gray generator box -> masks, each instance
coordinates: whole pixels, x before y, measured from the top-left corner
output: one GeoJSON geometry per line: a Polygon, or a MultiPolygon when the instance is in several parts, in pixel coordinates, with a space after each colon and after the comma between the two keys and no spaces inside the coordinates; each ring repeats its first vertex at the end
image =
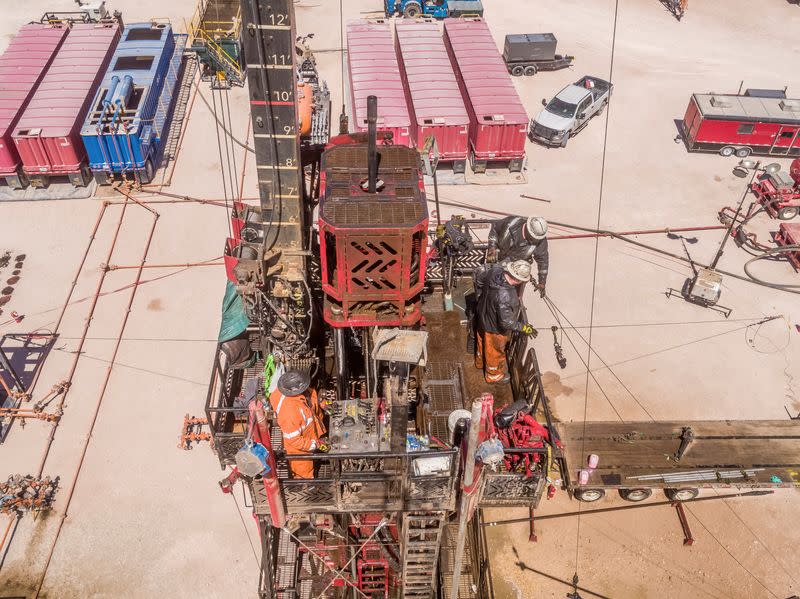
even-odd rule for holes
{"type": "Polygon", "coordinates": [[[480,0],[450,0],[447,2],[449,17],[457,17],[473,15],[483,16],[484,9],[480,0]]]}
{"type": "Polygon", "coordinates": [[[546,61],[553,60],[555,56],[557,40],[553,33],[539,33],[537,34],[518,34],[506,35],[505,40],[503,57],[506,63],[541,61],[546,61]]]}

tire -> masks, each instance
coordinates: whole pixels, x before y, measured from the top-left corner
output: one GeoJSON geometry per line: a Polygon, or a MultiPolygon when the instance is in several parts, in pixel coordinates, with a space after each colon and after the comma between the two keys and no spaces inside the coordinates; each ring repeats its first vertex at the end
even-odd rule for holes
{"type": "Polygon", "coordinates": [[[415,18],[419,16],[422,12],[421,5],[416,2],[408,2],[403,11],[403,15],[407,18],[415,18]]]}
{"type": "Polygon", "coordinates": [[[153,180],[155,172],[151,159],[147,159],[145,163],[143,171],[139,175],[140,180],[140,184],[145,185],[149,183],[153,180]]]}
{"type": "Polygon", "coordinates": [[[780,220],[791,220],[795,218],[800,210],[797,206],[786,206],[777,211],[777,218],[780,220]]]}
{"type": "Polygon", "coordinates": [[[534,65],[530,65],[524,68],[524,75],[527,76],[533,76],[537,74],[538,70],[536,66],[534,65]]]}
{"type": "Polygon", "coordinates": [[[735,154],[736,150],[734,147],[730,146],[725,146],[719,150],[719,154],[722,156],[727,157],[731,156],[735,154]]]}
{"type": "Polygon", "coordinates": [[[567,135],[565,135],[560,145],[561,148],[565,148],[566,147],[569,140],[570,136],[568,133],[567,135]]]}
{"type": "Polygon", "coordinates": [[[602,115],[608,103],[608,102],[606,99],[596,113],[595,112],[595,116],[599,116],[602,115]]]}
{"type": "Polygon", "coordinates": [[[735,152],[736,156],[743,159],[749,157],[752,151],[749,147],[744,147],[740,148],[738,148],[735,152]]]}
{"type": "Polygon", "coordinates": [[[585,502],[595,502],[601,499],[605,494],[605,490],[596,488],[582,488],[574,490],[574,496],[578,501],[585,502]]]}
{"type": "Polygon", "coordinates": [[[695,488],[684,487],[682,488],[667,488],[663,490],[668,499],[672,501],[688,501],[695,498],[699,495],[699,489],[695,488]]]}
{"type": "Polygon", "coordinates": [[[633,502],[639,502],[648,499],[652,494],[652,489],[646,488],[632,488],[628,489],[619,489],[620,496],[623,500],[633,502]]]}
{"type": "Polygon", "coordinates": [[[516,66],[512,67],[511,72],[512,76],[519,77],[524,75],[525,73],[525,69],[523,66],[519,65],[514,65],[516,66]]]}

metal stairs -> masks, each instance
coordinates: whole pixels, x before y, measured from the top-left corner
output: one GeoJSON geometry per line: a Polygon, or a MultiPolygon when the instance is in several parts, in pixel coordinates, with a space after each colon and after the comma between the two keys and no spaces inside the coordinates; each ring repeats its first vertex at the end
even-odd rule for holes
{"type": "Polygon", "coordinates": [[[402,526],[402,548],[403,582],[402,599],[431,599],[435,586],[439,554],[446,517],[446,512],[442,511],[435,512],[414,512],[404,515],[402,526]]]}

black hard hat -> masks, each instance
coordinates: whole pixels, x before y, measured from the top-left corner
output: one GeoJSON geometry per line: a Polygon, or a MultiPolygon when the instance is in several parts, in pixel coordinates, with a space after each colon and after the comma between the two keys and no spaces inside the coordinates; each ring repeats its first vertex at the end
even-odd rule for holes
{"type": "Polygon", "coordinates": [[[277,386],[281,393],[288,397],[299,395],[306,391],[310,384],[310,379],[309,375],[299,370],[290,370],[283,374],[278,381],[277,386]]]}

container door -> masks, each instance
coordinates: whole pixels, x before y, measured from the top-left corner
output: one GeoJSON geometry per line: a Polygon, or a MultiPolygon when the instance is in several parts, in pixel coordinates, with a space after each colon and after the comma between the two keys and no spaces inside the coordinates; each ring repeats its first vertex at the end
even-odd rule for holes
{"type": "Polygon", "coordinates": [[[796,125],[784,125],[779,128],[769,154],[780,155],[787,155],[793,150],[800,149],[800,126],[796,125]]]}

